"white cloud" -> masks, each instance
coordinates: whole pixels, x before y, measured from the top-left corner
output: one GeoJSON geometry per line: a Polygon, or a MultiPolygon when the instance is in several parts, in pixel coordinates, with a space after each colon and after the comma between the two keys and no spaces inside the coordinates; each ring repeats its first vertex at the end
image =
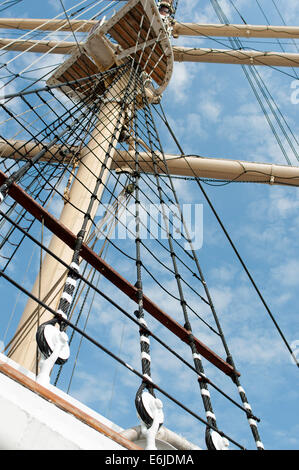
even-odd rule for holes
{"type": "Polygon", "coordinates": [[[221,112],[221,107],[219,103],[211,99],[207,99],[207,100],[201,102],[201,108],[202,112],[205,117],[206,118],[213,122],[217,121],[221,112]]]}
{"type": "Polygon", "coordinates": [[[179,103],[183,103],[188,100],[187,90],[189,86],[190,82],[190,74],[188,64],[182,63],[175,63],[172,78],[169,87],[168,87],[174,101],[179,103]]]}
{"type": "Polygon", "coordinates": [[[299,260],[285,260],[282,264],[273,268],[272,268],[271,272],[274,278],[284,285],[292,287],[299,286],[299,275],[298,277],[299,269],[299,260]]]}
{"type": "MultiPolygon", "coordinates": [[[[241,90],[224,74],[213,79],[211,73],[199,73],[208,69],[205,65],[175,64],[175,73],[169,88],[168,98],[175,106],[170,120],[178,137],[183,138],[185,151],[199,153],[204,140],[209,146],[215,141],[220,157],[225,143],[236,152],[242,151],[247,160],[280,161],[281,157],[258,107],[250,102],[250,92],[241,85],[241,90]],[[232,87],[234,101],[228,101],[227,95],[232,87]],[[221,119],[221,128],[217,127],[221,119]],[[227,105],[229,110],[224,114],[227,105]]],[[[277,389],[281,398],[281,387],[285,385],[283,376],[287,356],[279,340],[270,336],[273,331],[265,321],[265,315],[252,296],[251,289],[240,269],[233,264],[221,237],[213,224],[206,223],[204,247],[208,250],[201,252],[205,269],[209,269],[208,284],[223,327],[237,363],[241,364],[246,379],[260,406],[262,398],[266,398],[267,408],[277,389]],[[261,371],[263,380],[256,380],[261,371]]],[[[273,187],[269,193],[260,191],[255,187],[254,191],[246,193],[244,185],[230,192],[231,186],[226,191],[214,190],[213,195],[222,209],[227,210],[228,224],[234,228],[237,241],[241,241],[254,272],[267,291],[274,307],[283,306],[284,322],[291,314],[292,288],[296,289],[299,264],[292,256],[295,251],[299,223],[298,208],[298,190],[289,190],[273,187]],[[237,213],[232,212],[237,207],[241,208],[237,213]]],[[[134,393],[138,379],[113,361],[108,365],[103,352],[98,358],[90,345],[86,359],[87,368],[75,375],[79,380],[74,386],[74,393],[80,399],[104,409],[108,406],[107,399],[113,392],[111,382],[115,370],[119,373],[115,384],[114,399],[111,403],[117,422],[122,421],[124,416],[131,412],[134,417],[134,393]],[[88,367],[94,364],[98,372],[89,373],[88,367]]],[[[139,332],[137,326],[120,320],[121,315],[105,301],[96,299],[93,308],[89,328],[97,339],[140,370],[139,332]]],[[[174,396],[178,395],[190,402],[196,397],[193,409],[197,410],[200,397],[196,380],[192,381],[189,374],[177,360],[152,340],[153,379],[171,389],[174,396]]],[[[184,436],[192,440],[199,438],[198,423],[173,406],[166,415],[166,427],[184,430],[184,436]]],[[[145,287],[145,293],[167,312],[182,323],[181,306],[150,281],[145,287]]],[[[202,7],[194,9],[194,0],[180,2],[185,9],[185,19],[197,21],[201,18],[213,22],[218,21],[208,2],[202,7]]],[[[177,351],[192,362],[189,348],[146,314],[150,326],[177,351]]],[[[195,335],[224,357],[223,349],[219,339],[203,328],[201,321],[191,315],[195,335]]],[[[124,296],[102,279],[100,288],[132,313],[137,306],[134,302],[124,300],[124,296]]],[[[128,277],[135,279],[135,264],[125,262],[123,258],[113,256],[113,265],[128,277]]],[[[287,97],[286,89],[279,88],[280,80],[275,80],[276,74],[263,72],[263,77],[273,83],[281,105],[287,97]]],[[[211,318],[210,310],[192,294],[188,300],[204,318],[211,318]]],[[[190,186],[180,181],[175,184],[179,194],[185,199],[193,196],[190,186]]],[[[164,287],[177,294],[175,280],[164,277],[164,272],[159,278],[164,287]]],[[[143,260],[153,270],[158,266],[147,252],[143,260]]],[[[155,253],[161,261],[166,262],[166,254],[157,249],[155,253]]],[[[217,376],[215,370],[208,364],[206,369],[211,377],[217,376]]],[[[228,14],[233,14],[227,0],[224,4],[228,14]]],[[[298,7],[296,2],[288,2],[295,12],[298,7]]],[[[227,413],[227,406],[221,408],[223,415],[227,413]]],[[[237,2],[237,6],[242,6],[246,2],[237,2]]],[[[226,377],[218,381],[225,384],[226,377]]],[[[138,424],[131,417],[131,424],[138,424]]],[[[289,442],[285,434],[285,446],[289,442]]]]}
{"type": "Polygon", "coordinates": [[[210,273],[211,277],[215,278],[217,281],[228,282],[232,281],[234,278],[236,273],[236,269],[232,266],[230,265],[228,266],[219,266],[211,269],[210,273]]]}
{"type": "MultiPolygon", "coordinates": [[[[281,13],[283,17],[285,22],[290,25],[297,24],[296,21],[297,16],[298,18],[299,12],[299,6],[297,1],[295,0],[286,0],[283,2],[276,2],[276,4],[281,13]]],[[[279,20],[281,21],[280,15],[278,15],[279,20]]]]}
{"type": "Polygon", "coordinates": [[[61,5],[59,1],[60,0],[48,0],[48,4],[53,8],[55,12],[60,12],[61,10],[61,5]]]}
{"type": "Polygon", "coordinates": [[[298,211],[299,205],[298,197],[299,193],[299,189],[295,187],[286,191],[281,188],[277,187],[275,191],[271,192],[270,197],[270,207],[269,209],[271,214],[275,214],[283,218],[296,215],[298,211]]]}

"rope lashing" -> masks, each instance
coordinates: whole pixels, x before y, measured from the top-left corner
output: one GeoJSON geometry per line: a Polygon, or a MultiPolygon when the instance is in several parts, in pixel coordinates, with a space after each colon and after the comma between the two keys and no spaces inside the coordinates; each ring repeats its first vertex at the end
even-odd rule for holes
{"type": "MultiPolygon", "coordinates": [[[[137,413],[141,420],[149,428],[153,425],[153,421],[154,417],[152,413],[148,404],[149,401],[148,396],[149,393],[155,399],[156,397],[153,390],[153,387],[150,386],[151,378],[151,367],[150,344],[149,335],[142,327],[142,325],[147,328],[147,325],[142,315],[140,318],[139,311],[135,311],[135,314],[139,320],[141,325],[140,332],[140,345],[141,357],[142,373],[145,379],[141,384],[137,391],[135,398],[135,404],[137,413]]],[[[163,421],[159,424],[162,425],[163,421]]]]}
{"type": "MultiPolygon", "coordinates": [[[[61,296],[57,313],[67,317],[68,310],[71,305],[74,293],[75,292],[78,278],[78,274],[80,270],[78,262],[78,255],[76,254],[73,258],[71,265],[70,264],[71,269],[69,272],[65,283],[63,292],[61,296]]],[[[61,324],[61,330],[65,330],[65,325],[61,324]]]]}
{"type": "MultiPolygon", "coordinates": [[[[264,450],[264,446],[260,439],[260,437],[258,429],[256,420],[248,416],[247,419],[252,432],[253,436],[255,440],[256,446],[258,450],[264,450]]],[[[252,409],[247,400],[246,396],[245,391],[242,386],[237,384],[238,391],[240,396],[243,403],[244,408],[245,408],[251,413],[252,409]]]]}
{"type": "Polygon", "coordinates": [[[192,333],[190,333],[190,346],[192,354],[195,369],[200,372],[200,376],[198,378],[202,400],[205,411],[208,424],[206,428],[205,435],[205,439],[208,450],[222,450],[216,446],[213,437],[217,435],[217,441],[221,443],[221,437],[215,430],[213,436],[210,427],[211,425],[214,429],[218,429],[217,426],[216,417],[214,413],[211,401],[210,393],[208,389],[207,383],[204,378],[205,377],[204,370],[202,362],[201,357],[198,353],[194,342],[192,333]]]}
{"type": "MultiPolygon", "coordinates": [[[[150,344],[149,334],[147,333],[143,327],[147,328],[147,324],[144,319],[144,315],[142,301],[143,296],[142,289],[140,263],[140,256],[136,261],[138,277],[138,281],[136,282],[138,301],[139,309],[134,312],[140,323],[140,345],[141,359],[142,373],[145,379],[141,384],[137,391],[135,398],[135,404],[138,416],[148,429],[152,427],[154,422],[154,416],[152,409],[149,405],[149,393],[153,399],[156,399],[153,389],[150,384],[152,380],[151,377],[151,367],[150,344]]],[[[159,423],[159,428],[163,423],[163,418],[161,414],[162,419],[159,423]]],[[[138,237],[136,240],[136,247],[138,244],[138,237]]]]}
{"type": "MultiPolygon", "coordinates": [[[[198,270],[199,276],[203,284],[209,304],[223,344],[224,349],[227,355],[227,362],[231,364],[236,371],[236,368],[232,356],[230,352],[221,327],[216,310],[213,303],[207,284],[204,277],[195,251],[192,248],[192,254],[198,270]]],[[[264,447],[260,439],[256,420],[252,418],[251,408],[247,400],[244,389],[241,387],[239,377],[236,375],[232,377],[233,381],[237,386],[244,408],[248,410],[247,418],[258,450],[264,450],[264,447]]],[[[176,138],[168,122],[162,107],[161,107],[164,117],[163,119],[178,148],[182,155],[186,155],[176,138]]],[[[197,178],[195,178],[207,201],[219,222],[223,226],[210,201],[197,178]]],[[[209,446],[210,444],[214,448],[214,444],[208,435],[209,446]]],[[[172,186],[174,186],[168,170],[168,177],[172,186]]],[[[164,157],[164,162],[167,169],[167,164],[164,157]]],[[[229,240],[230,239],[226,231],[225,232],[229,240]]],[[[173,187],[174,195],[176,190],[173,187]]],[[[235,249],[238,256],[239,258],[239,255],[235,249]]],[[[176,202],[178,202],[176,198],[176,202]]]]}
{"type": "MultiPolygon", "coordinates": [[[[239,377],[235,375],[231,377],[233,381],[237,387],[243,406],[248,412],[247,418],[255,443],[258,450],[264,450],[264,446],[259,435],[259,431],[257,426],[257,422],[252,415],[252,409],[249,403],[244,389],[241,385],[239,377]]],[[[227,358],[227,362],[228,362],[235,368],[234,362],[231,354],[229,353],[227,358]]],[[[226,349],[228,352],[227,344],[226,349]]]]}
{"type": "MultiPolygon", "coordinates": [[[[144,328],[148,328],[144,318],[143,301],[143,292],[141,268],[142,267],[141,254],[140,217],[140,200],[139,179],[140,181],[139,154],[138,149],[139,145],[137,141],[135,148],[135,166],[131,184],[127,191],[133,193],[135,190],[135,226],[136,262],[137,282],[136,280],[138,309],[134,312],[140,324],[140,345],[142,373],[145,379],[142,383],[137,391],[135,399],[135,404],[138,416],[144,424],[141,429],[147,428],[148,432],[145,432],[145,437],[150,440],[147,442],[148,448],[155,449],[155,436],[158,430],[163,423],[164,417],[162,410],[162,403],[156,398],[151,382],[151,367],[150,344],[149,335],[144,328]]],[[[133,113],[135,125],[135,134],[138,135],[136,110],[138,109],[137,102],[137,93],[140,88],[140,83],[136,80],[135,84],[133,104],[133,113]]],[[[143,88],[142,94],[145,95],[143,88]]]]}
{"type": "MultiPolygon", "coordinates": [[[[60,300],[57,312],[58,316],[51,320],[40,325],[37,330],[36,337],[37,344],[42,356],[42,360],[40,366],[42,370],[43,359],[49,359],[54,352],[55,347],[59,341],[64,340],[65,344],[60,350],[56,359],[53,364],[62,365],[66,363],[70,354],[68,343],[68,339],[65,333],[66,325],[61,318],[68,318],[68,312],[72,302],[73,296],[75,291],[80,270],[79,265],[79,258],[78,251],[75,250],[69,272],[68,273],[60,300]],[[56,325],[59,324],[59,331],[57,331],[56,325]]],[[[79,231],[78,239],[81,235],[79,231]]]]}
{"type": "MultiPolygon", "coordinates": [[[[90,197],[89,204],[84,217],[80,231],[78,233],[75,244],[73,254],[72,261],[60,300],[57,312],[60,317],[68,319],[68,314],[76,288],[79,271],[79,255],[87,229],[87,226],[100,185],[102,181],[103,173],[107,165],[108,160],[113,148],[113,142],[118,139],[115,139],[121,125],[121,118],[128,93],[129,86],[127,86],[117,120],[114,131],[111,137],[108,148],[92,193],[90,197]]],[[[47,325],[43,324],[38,328],[37,341],[43,356],[49,358],[49,354],[54,351],[50,346],[45,335],[47,325]]],[[[61,339],[67,339],[63,334],[67,325],[61,320],[60,325],[61,339]]],[[[63,364],[58,357],[55,361],[56,364],[63,364]]],[[[57,323],[57,319],[53,319],[54,325],[57,323]]],[[[51,325],[53,327],[52,322],[51,325]]]]}
{"type": "Polygon", "coordinates": [[[37,330],[36,337],[38,348],[41,353],[40,368],[40,375],[45,377],[46,373],[44,370],[44,361],[51,358],[54,353],[55,348],[61,341],[61,348],[58,352],[55,361],[53,359],[53,364],[62,365],[66,363],[70,355],[67,336],[65,332],[66,325],[61,318],[66,318],[71,304],[76,287],[79,272],[78,255],[76,254],[73,258],[70,268],[59,303],[57,313],[60,316],[40,325],[37,330]],[[59,330],[55,327],[59,323],[59,330]]]}
{"type": "MultiPolygon", "coordinates": [[[[210,397],[210,393],[207,386],[207,383],[202,380],[202,378],[205,374],[201,358],[197,351],[193,336],[187,308],[187,303],[185,299],[184,293],[175,253],[172,238],[169,232],[169,223],[167,215],[165,211],[164,204],[161,204],[162,214],[163,219],[172,261],[174,275],[176,282],[183,314],[185,324],[185,328],[189,331],[189,343],[195,368],[199,375],[199,383],[201,395],[207,419],[208,425],[206,429],[206,442],[208,449],[214,449],[210,437],[210,426],[217,430],[216,417],[213,410],[210,397]]],[[[154,174],[156,182],[157,190],[160,201],[163,200],[162,190],[159,177],[157,161],[154,150],[155,146],[152,138],[155,138],[157,146],[162,155],[164,155],[156,126],[150,109],[147,102],[145,108],[145,118],[149,144],[151,151],[154,174]],[[154,131],[154,133],[150,131],[151,127],[154,131]]],[[[177,202],[178,201],[174,186],[173,191],[177,202]]]]}

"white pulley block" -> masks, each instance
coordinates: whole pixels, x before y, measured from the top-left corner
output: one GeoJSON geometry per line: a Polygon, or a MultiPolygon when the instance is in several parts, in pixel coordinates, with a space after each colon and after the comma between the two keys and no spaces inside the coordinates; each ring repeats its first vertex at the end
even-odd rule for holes
{"type": "Polygon", "coordinates": [[[229,441],[224,437],[223,438],[220,434],[213,430],[210,434],[213,444],[216,450],[228,450],[229,445],[229,441]]]}
{"type": "Polygon", "coordinates": [[[159,426],[163,424],[164,420],[163,406],[162,401],[156,398],[151,394],[148,392],[143,392],[141,396],[143,405],[145,409],[148,414],[152,419],[156,418],[156,419],[159,424],[159,426]]]}
{"type": "Polygon", "coordinates": [[[164,421],[164,415],[162,410],[163,406],[162,401],[156,398],[148,392],[143,392],[141,396],[143,406],[146,412],[152,419],[152,425],[148,428],[141,420],[141,431],[145,438],[146,442],[145,450],[157,450],[156,443],[156,436],[158,431],[160,427],[164,421]]]}
{"type": "Polygon", "coordinates": [[[65,361],[69,358],[70,354],[70,350],[68,342],[68,337],[66,333],[58,330],[55,326],[51,325],[46,325],[44,329],[44,336],[47,343],[50,348],[53,352],[58,345],[60,345],[58,357],[59,358],[65,361]]]}
{"type": "Polygon", "coordinates": [[[45,326],[43,332],[45,342],[47,343],[52,352],[49,357],[45,357],[42,353],[40,361],[40,371],[37,377],[37,382],[42,385],[45,386],[49,385],[50,381],[50,375],[53,367],[57,360],[58,359],[65,361],[70,357],[70,351],[68,343],[68,337],[66,333],[61,331],[53,325],[49,324],[45,326]]]}

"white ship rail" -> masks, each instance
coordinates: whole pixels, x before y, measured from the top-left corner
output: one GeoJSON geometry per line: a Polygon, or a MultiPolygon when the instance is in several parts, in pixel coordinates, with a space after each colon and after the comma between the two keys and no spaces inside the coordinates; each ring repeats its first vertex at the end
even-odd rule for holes
{"type": "Polygon", "coordinates": [[[51,384],[45,387],[36,382],[35,375],[0,353],[0,376],[1,392],[0,407],[2,419],[7,425],[0,430],[0,448],[13,450],[30,449],[77,449],[86,450],[90,449],[131,450],[141,450],[143,449],[120,434],[122,429],[61,390],[51,384]],[[35,438],[38,432],[39,438],[35,438]]]}

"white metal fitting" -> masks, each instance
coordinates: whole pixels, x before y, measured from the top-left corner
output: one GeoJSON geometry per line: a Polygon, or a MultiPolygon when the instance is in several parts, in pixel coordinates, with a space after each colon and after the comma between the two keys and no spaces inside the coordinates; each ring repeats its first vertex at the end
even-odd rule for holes
{"type": "Polygon", "coordinates": [[[47,386],[50,382],[50,375],[53,367],[58,358],[65,360],[69,359],[70,353],[68,342],[68,337],[66,333],[61,331],[53,325],[46,325],[44,329],[44,336],[47,343],[52,351],[52,353],[47,359],[42,353],[39,364],[40,368],[39,373],[37,377],[37,382],[42,385],[47,386]]]}
{"type": "Polygon", "coordinates": [[[145,450],[157,450],[155,442],[157,433],[164,420],[163,408],[163,404],[161,400],[156,398],[148,392],[142,392],[142,401],[145,408],[147,412],[153,420],[151,427],[147,428],[144,422],[141,419],[141,434],[145,437],[146,441],[146,445],[145,450]]]}
{"type": "Polygon", "coordinates": [[[229,445],[229,441],[224,437],[223,437],[218,433],[215,431],[213,431],[210,433],[213,444],[216,450],[228,450],[229,445]]]}

